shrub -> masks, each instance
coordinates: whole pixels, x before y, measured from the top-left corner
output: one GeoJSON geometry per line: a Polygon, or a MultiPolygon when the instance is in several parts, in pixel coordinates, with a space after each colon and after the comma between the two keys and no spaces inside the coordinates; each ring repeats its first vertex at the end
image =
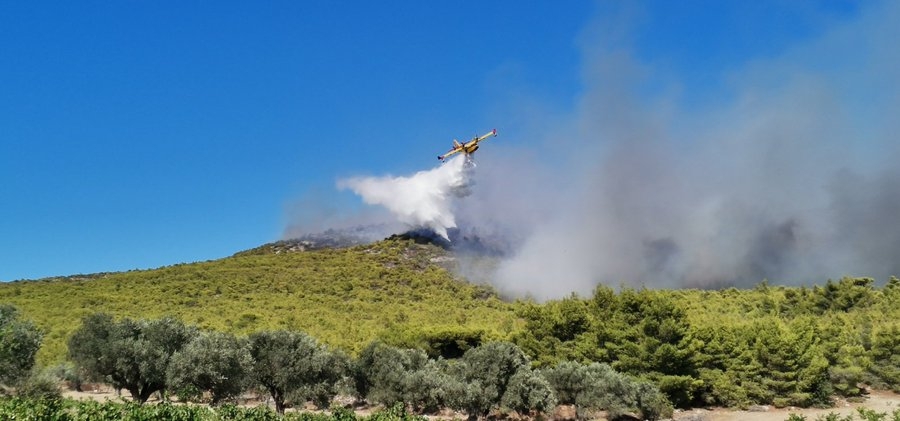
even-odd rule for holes
{"type": "Polygon", "coordinates": [[[650,382],[638,382],[635,392],[635,407],[641,414],[644,419],[651,420],[656,420],[670,417],[673,413],[673,407],[667,399],[666,394],[650,382]]]}
{"type": "Polygon", "coordinates": [[[606,410],[609,416],[614,418],[632,411],[640,412],[645,419],[656,419],[671,415],[672,407],[664,394],[650,382],[637,380],[616,371],[606,364],[596,363],[586,365],[570,362],[563,362],[554,367],[541,371],[562,403],[575,405],[577,414],[580,419],[588,418],[593,411],[606,410]]]}
{"type": "Polygon", "coordinates": [[[900,392],[900,325],[896,324],[892,324],[874,333],[872,340],[872,347],[871,351],[872,359],[872,365],[869,369],[873,375],[877,377],[884,385],[892,389],[896,392],[900,392]]]}
{"type": "Polygon", "coordinates": [[[49,374],[61,381],[66,382],[68,387],[77,391],[82,392],[82,385],[84,381],[82,374],[74,364],[70,362],[65,363],[59,364],[48,369],[49,374]]]}
{"type": "Polygon", "coordinates": [[[31,375],[19,383],[16,389],[16,395],[27,399],[44,400],[57,400],[62,398],[57,378],[46,372],[42,373],[33,372],[31,375]]]}
{"type": "Polygon", "coordinates": [[[444,329],[442,330],[429,331],[421,334],[421,340],[424,344],[425,352],[432,358],[442,358],[451,359],[460,358],[467,350],[480,346],[486,333],[482,330],[444,329]]]}
{"type": "Polygon", "coordinates": [[[857,409],[857,413],[862,421],[885,421],[887,414],[885,413],[879,413],[873,410],[861,407],[857,409]]]}
{"type": "Polygon", "coordinates": [[[522,368],[510,379],[508,387],[500,402],[502,406],[518,412],[521,414],[525,414],[535,411],[541,413],[546,413],[552,410],[556,405],[556,398],[552,388],[547,380],[542,377],[539,373],[529,369],[522,368]]]}
{"type": "Polygon", "coordinates": [[[827,414],[818,416],[815,421],[853,421],[854,419],[853,415],[849,414],[843,417],[839,413],[830,412],[827,414]]]}

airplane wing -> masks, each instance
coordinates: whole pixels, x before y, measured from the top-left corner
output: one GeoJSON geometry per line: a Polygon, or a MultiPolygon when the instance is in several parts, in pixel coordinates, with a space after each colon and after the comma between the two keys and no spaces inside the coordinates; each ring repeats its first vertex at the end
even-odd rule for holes
{"type": "Polygon", "coordinates": [[[479,142],[488,138],[492,136],[496,136],[498,134],[497,133],[496,129],[493,129],[492,131],[479,137],[476,141],[479,142]]]}
{"type": "Polygon", "coordinates": [[[453,148],[443,155],[439,156],[438,155],[438,159],[443,160],[453,155],[462,151],[462,148],[453,148]]]}
{"type": "Polygon", "coordinates": [[[482,141],[492,136],[496,136],[496,129],[493,129],[492,131],[481,136],[472,139],[471,141],[466,143],[465,146],[468,147],[472,145],[477,144],[481,141],[482,141]]]}

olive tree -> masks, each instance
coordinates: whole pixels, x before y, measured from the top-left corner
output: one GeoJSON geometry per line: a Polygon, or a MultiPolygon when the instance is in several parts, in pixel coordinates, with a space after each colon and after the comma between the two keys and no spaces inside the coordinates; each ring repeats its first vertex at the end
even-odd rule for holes
{"type": "Polygon", "coordinates": [[[450,405],[456,409],[465,410],[471,417],[478,416],[483,417],[488,415],[492,409],[498,407],[510,384],[510,380],[521,370],[529,370],[529,361],[527,357],[516,345],[506,342],[492,342],[468,350],[454,367],[454,377],[456,381],[450,392],[450,405]]]}
{"type": "Polygon", "coordinates": [[[424,351],[416,349],[404,349],[391,346],[378,342],[373,342],[366,347],[354,363],[352,373],[356,385],[358,397],[367,399],[371,403],[381,404],[389,408],[399,403],[410,407],[417,412],[432,412],[444,406],[450,381],[444,360],[431,360],[424,351]]]}
{"type": "Polygon", "coordinates": [[[195,337],[184,348],[173,355],[167,373],[168,386],[172,391],[210,392],[211,404],[216,405],[223,400],[239,395],[246,385],[250,363],[249,353],[245,343],[229,334],[218,332],[206,332],[195,337]]]}
{"type": "Polygon", "coordinates": [[[35,356],[40,347],[43,335],[31,322],[18,319],[18,310],[10,305],[0,305],[0,384],[13,385],[26,378],[35,362],[35,356]]]}
{"type": "Polygon", "coordinates": [[[347,362],[343,356],[327,349],[305,333],[281,330],[259,332],[249,336],[250,372],[251,380],[262,386],[272,396],[278,414],[284,414],[285,402],[291,400],[304,401],[310,400],[320,407],[326,407],[336,394],[336,386],[346,370],[347,362]]]}
{"type": "Polygon", "coordinates": [[[521,414],[528,414],[532,412],[545,413],[551,411],[556,405],[556,398],[552,388],[547,380],[542,377],[538,372],[525,368],[521,368],[510,379],[507,389],[501,400],[501,406],[516,411],[521,414]]]}
{"type": "Polygon", "coordinates": [[[652,420],[671,415],[672,411],[671,405],[659,388],[650,383],[636,379],[616,371],[607,364],[597,363],[586,365],[575,362],[562,362],[553,367],[542,370],[542,375],[549,383],[561,403],[575,405],[578,419],[587,419],[593,411],[604,410],[613,418],[631,412],[640,412],[643,418],[652,420]]]}
{"type": "Polygon", "coordinates": [[[166,374],[172,356],[186,345],[195,334],[194,329],[188,327],[178,320],[170,317],[152,321],[126,319],[116,322],[110,315],[101,313],[85,317],[82,327],[74,332],[68,343],[69,356],[87,377],[111,383],[114,387],[128,390],[135,402],[144,403],[152,394],[166,389],[166,374]]]}

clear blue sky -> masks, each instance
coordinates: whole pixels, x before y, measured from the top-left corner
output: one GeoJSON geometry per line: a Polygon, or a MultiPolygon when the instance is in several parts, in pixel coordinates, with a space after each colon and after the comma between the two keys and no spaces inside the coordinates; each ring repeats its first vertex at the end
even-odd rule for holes
{"type": "Polygon", "coordinates": [[[191,1],[63,2],[9,1],[0,3],[0,280],[32,279],[49,276],[147,268],[218,258],[280,238],[287,222],[287,208],[311,191],[332,192],[336,178],[359,174],[404,174],[434,166],[434,156],[446,148],[450,139],[494,128],[515,134],[515,117],[503,122],[499,109],[523,92],[557,108],[573,107],[581,91],[584,34],[596,25],[627,18],[628,46],[641,61],[668,68],[687,92],[682,101],[704,103],[724,94],[728,70],[781,51],[859,13],[853,1],[659,1],[640,2],[400,1],[339,2],[335,1],[207,2],[191,1]]]}

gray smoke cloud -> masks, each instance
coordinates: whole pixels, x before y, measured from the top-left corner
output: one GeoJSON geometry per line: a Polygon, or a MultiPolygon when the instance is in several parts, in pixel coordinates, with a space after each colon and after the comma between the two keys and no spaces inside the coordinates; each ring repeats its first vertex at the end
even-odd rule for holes
{"type": "Polygon", "coordinates": [[[900,141],[900,50],[894,44],[900,36],[900,2],[869,3],[852,21],[838,23],[812,39],[793,45],[774,57],[758,58],[729,70],[727,92],[699,104],[682,102],[677,75],[636,58],[630,45],[629,13],[599,18],[585,29],[581,38],[583,91],[570,109],[555,109],[521,92],[509,92],[510,104],[495,116],[504,139],[479,152],[478,183],[462,201],[431,184],[419,185],[408,179],[347,179],[340,184],[359,193],[369,203],[385,206],[406,226],[425,225],[444,235],[450,227],[489,240],[508,252],[498,265],[473,265],[461,259],[462,271],[471,278],[488,279],[504,294],[544,299],[590,293],[597,284],[660,287],[696,287],[751,286],[765,279],[778,284],[818,283],[843,276],[871,276],[881,280],[900,273],[900,141]],[[412,197],[419,204],[438,198],[421,216],[404,214],[410,203],[393,210],[387,198],[412,197]]]}
{"type": "Polygon", "coordinates": [[[569,118],[554,117],[530,124],[537,134],[518,134],[551,150],[552,162],[523,158],[490,161],[491,170],[479,173],[479,189],[460,211],[460,220],[484,231],[507,234],[515,251],[489,276],[504,293],[542,298],[558,298],[574,292],[589,294],[597,284],[661,287],[695,287],[748,286],[763,281],[791,284],[818,282],[847,275],[886,278],[900,271],[900,171],[895,171],[900,117],[900,55],[895,47],[900,9],[897,3],[886,2],[863,12],[853,21],[836,26],[816,38],[790,48],[778,57],[756,60],[732,72],[730,94],[704,106],[680,104],[677,88],[649,89],[674,77],[635,58],[628,46],[627,28],[617,21],[595,22],[582,39],[584,91],[569,118]]]}

